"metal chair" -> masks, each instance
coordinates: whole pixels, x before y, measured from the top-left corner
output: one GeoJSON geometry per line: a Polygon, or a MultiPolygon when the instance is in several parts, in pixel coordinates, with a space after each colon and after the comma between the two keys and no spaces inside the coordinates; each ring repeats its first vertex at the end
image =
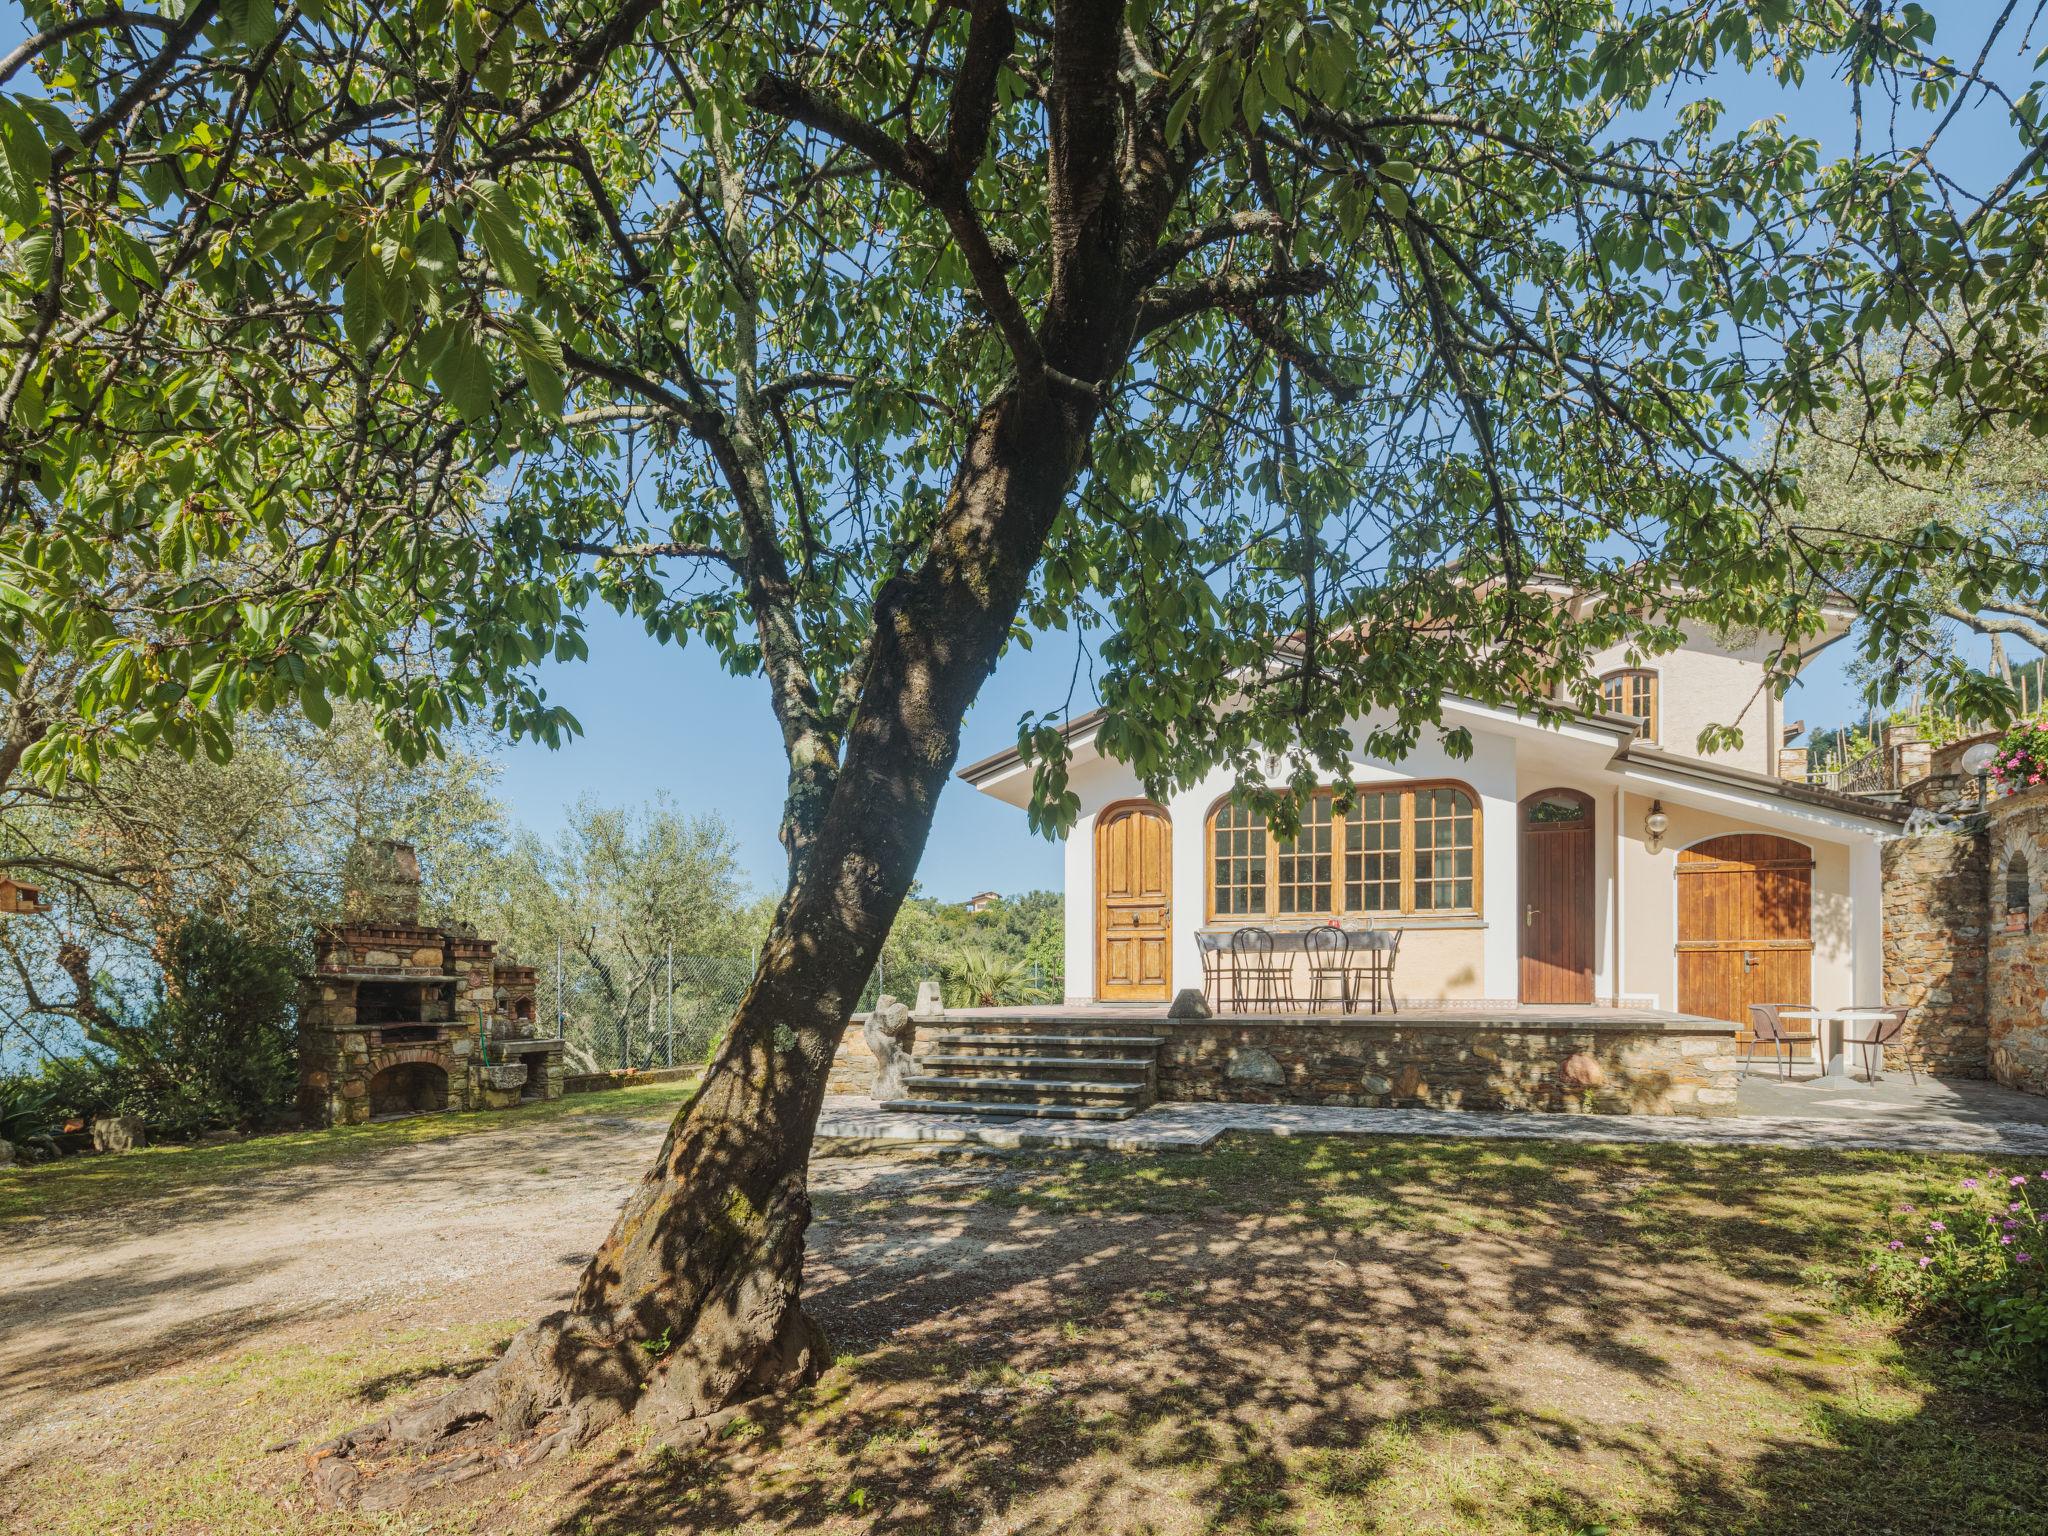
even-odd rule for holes
{"type": "MultiPolygon", "coordinates": [[[[1810,1019],[1818,1017],[1808,1005],[1775,1004],[1750,1004],[1752,1040],[1745,1046],[1739,1080],[1746,1080],[1759,1045],[1770,1044],[1779,1069],[1781,1080],[1790,1080],[1790,1046],[1803,1043],[1815,1044],[1818,1055],[1820,1037],[1818,1033],[1792,1033],[1785,1030],[1783,1016],[1788,1013],[1803,1014],[1810,1019]]],[[[1825,1062],[1816,1062],[1825,1071],[1825,1062]]]]}
{"type": "Polygon", "coordinates": [[[1338,1012],[1349,1011],[1350,999],[1349,935],[1341,928],[1326,925],[1308,930],[1304,936],[1310,988],[1308,1006],[1312,1011],[1321,1007],[1325,988],[1334,985],[1336,992],[1334,1006],[1338,1012]]]}
{"type": "Polygon", "coordinates": [[[1394,973],[1403,930],[1373,929],[1348,934],[1348,953],[1352,958],[1347,967],[1347,1001],[1353,1007],[1361,997],[1369,998],[1370,1011],[1375,1014],[1381,1011],[1382,1001],[1390,1009],[1394,1003],[1394,973]]]}
{"type": "Polygon", "coordinates": [[[1205,994],[1215,1010],[1222,1011],[1224,1004],[1223,984],[1229,974],[1229,955],[1221,935],[1197,934],[1197,941],[1203,972],[1205,994]]]}
{"type": "MultiPolygon", "coordinates": [[[[1881,1048],[1896,1041],[1902,1036],[1909,1009],[1894,1006],[1861,1019],[1853,1020],[1844,1028],[1843,1045],[1857,1047],[1865,1065],[1866,1082],[1881,1080],[1875,1070],[1881,1048]],[[1867,1036],[1860,1037],[1846,1033],[1846,1027],[1873,1026],[1867,1036]]],[[[1917,1087],[1917,1072],[1908,1058],[1908,1070],[1914,1084],[1917,1087]]]]}
{"type": "Polygon", "coordinates": [[[1273,936],[1262,927],[1239,928],[1231,937],[1232,1011],[1243,1012],[1248,1008],[1279,1009],[1291,1006],[1291,967],[1284,970],[1275,962],[1273,936]]]}

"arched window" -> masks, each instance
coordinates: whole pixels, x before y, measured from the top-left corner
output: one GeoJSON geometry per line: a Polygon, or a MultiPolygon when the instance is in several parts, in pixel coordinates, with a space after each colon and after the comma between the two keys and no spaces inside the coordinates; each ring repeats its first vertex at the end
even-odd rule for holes
{"type": "Polygon", "coordinates": [[[1603,709],[1610,714],[1632,717],[1641,722],[1639,733],[1646,741],[1658,740],[1658,677],[1656,672],[1645,669],[1624,669],[1604,674],[1600,681],[1600,693],[1603,709]]]}
{"type": "Polygon", "coordinates": [[[1220,802],[1209,818],[1210,918],[1477,915],[1480,908],[1480,818],[1475,795],[1464,785],[1449,783],[1360,788],[1350,810],[1338,810],[1332,791],[1312,796],[1296,838],[1269,837],[1264,818],[1231,800],[1220,802]]]}
{"type": "Polygon", "coordinates": [[[2029,864],[2024,854],[2016,850],[2008,858],[2004,873],[2004,907],[2008,915],[2017,915],[2024,921],[2031,917],[2031,876],[2029,864]]]}

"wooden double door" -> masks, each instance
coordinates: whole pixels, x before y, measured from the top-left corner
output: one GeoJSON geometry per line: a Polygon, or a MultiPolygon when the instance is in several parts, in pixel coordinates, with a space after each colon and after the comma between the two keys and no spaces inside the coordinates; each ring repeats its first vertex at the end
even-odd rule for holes
{"type": "Polygon", "coordinates": [[[1586,1005],[1594,1002],[1596,880],[1594,804],[1591,797],[1577,790],[1551,789],[1526,797],[1519,806],[1520,1000],[1525,1003],[1586,1005]]]}
{"type": "Polygon", "coordinates": [[[1096,833],[1097,943],[1097,997],[1104,1001],[1163,1001],[1170,996],[1171,936],[1171,826],[1167,814],[1155,804],[1135,803],[1110,809],[1098,820],[1096,833]]]}
{"type": "Polygon", "coordinates": [[[1744,1027],[1737,1041],[1747,1043],[1750,1003],[1812,1003],[1812,895],[1814,860],[1811,848],[1790,839],[1764,834],[1729,834],[1680,850],[1676,864],[1678,1005],[1681,1012],[1735,1021],[1744,1027]]]}

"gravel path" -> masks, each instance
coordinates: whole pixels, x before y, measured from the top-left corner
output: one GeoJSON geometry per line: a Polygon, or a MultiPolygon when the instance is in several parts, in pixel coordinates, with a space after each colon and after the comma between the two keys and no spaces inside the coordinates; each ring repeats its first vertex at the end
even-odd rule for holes
{"type": "MultiPolygon", "coordinates": [[[[661,1142],[666,1118],[564,1116],[248,1177],[166,1199],[11,1226],[0,1246],[0,1480],[44,1438],[93,1408],[88,1400],[157,1371],[221,1354],[262,1336],[375,1309],[405,1319],[440,1298],[487,1290],[482,1317],[528,1317],[563,1299],[661,1142]]],[[[819,1194],[858,1193],[916,1173],[915,1154],[820,1162],[812,1181],[819,1194]]]]}

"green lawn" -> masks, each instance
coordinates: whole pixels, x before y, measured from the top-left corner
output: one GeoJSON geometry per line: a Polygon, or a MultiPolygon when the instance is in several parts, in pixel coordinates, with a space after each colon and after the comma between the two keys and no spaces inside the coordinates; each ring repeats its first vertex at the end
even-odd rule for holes
{"type": "Polygon", "coordinates": [[[45,1164],[0,1170],[0,1227],[29,1219],[116,1208],[133,1203],[153,1203],[286,1169],[367,1158],[402,1145],[492,1133],[554,1119],[598,1115],[666,1118],[695,1088],[691,1082],[644,1085],[565,1097],[557,1101],[505,1110],[415,1116],[356,1126],[266,1135],[224,1145],[151,1147],[127,1154],[72,1157],[45,1164]]]}

